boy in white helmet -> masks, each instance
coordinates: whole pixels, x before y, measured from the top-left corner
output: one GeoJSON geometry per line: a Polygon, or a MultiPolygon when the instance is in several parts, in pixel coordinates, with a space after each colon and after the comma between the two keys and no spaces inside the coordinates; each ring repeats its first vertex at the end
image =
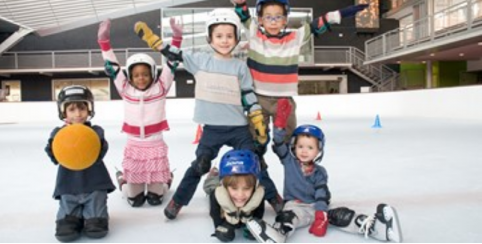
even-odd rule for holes
{"type": "MultiPolygon", "coordinates": [[[[195,97],[195,105],[194,122],[204,125],[203,133],[196,151],[196,158],[186,172],[169,205],[165,209],[164,213],[168,219],[175,219],[182,206],[188,205],[194,194],[202,176],[210,171],[212,159],[216,158],[222,146],[226,145],[238,149],[254,150],[255,144],[249,131],[248,117],[258,133],[256,137],[256,144],[266,144],[268,139],[261,109],[253,92],[253,83],[248,68],[244,62],[232,57],[232,52],[239,42],[241,37],[241,23],[234,11],[227,9],[217,9],[209,13],[206,28],[207,40],[214,51],[214,55],[203,52],[183,52],[168,45],[162,46],[159,37],[147,34],[152,33],[145,23],[139,22],[136,26],[136,30],[139,35],[150,47],[163,53],[169,60],[183,62],[185,69],[196,78],[195,97]],[[249,113],[247,118],[244,112],[249,113]]],[[[277,195],[277,191],[273,182],[265,169],[261,174],[261,183],[266,189],[265,200],[277,195]]],[[[181,31],[182,25],[172,26],[174,31],[181,31]]]]}
{"type": "MultiPolygon", "coordinates": [[[[124,123],[122,129],[128,136],[127,144],[124,151],[124,158],[122,163],[123,171],[117,173],[120,189],[127,198],[128,203],[133,207],[140,207],[147,201],[151,206],[161,205],[164,193],[168,190],[172,179],[168,157],[168,148],[163,139],[163,131],[169,129],[165,114],[166,96],[173,81],[174,65],[169,64],[164,66],[160,75],[158,73],[157,65],[152,57],[144,53],[138,53],[131,56],[127,59],[125,71],[121,71],[119,63],[110,45],[110,20],[106,20],[100,24],[98,32],[98,40],[105,63],[106,72],[113,81],[118,92],[124,102],[124,123]]],[[[172,44],[179,47],[182,39],[181,38],[173,39],[172,44]]]]}

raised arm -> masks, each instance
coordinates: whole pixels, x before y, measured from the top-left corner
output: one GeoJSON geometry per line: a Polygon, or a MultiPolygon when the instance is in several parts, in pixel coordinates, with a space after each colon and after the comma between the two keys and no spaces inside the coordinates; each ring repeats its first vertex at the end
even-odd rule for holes
{"type": "Polygon", "coordinates": [[[235,11],[238,16],[245,27],[245,28],[249,29],[252,19],[250,14],[249,9],[247,5],[246,0],[231,0],[231,1],[235,6],[235,11]]]}
{"type": "Polygon", "coordinates": [[[326,30],[330,30],[330,26],[333,24],[341,24],[341,19],[350,17],[354,16],[359,12],[367,8],[370,4],[360,4],[358,5],[354,5],[338,10],[329,12],[313,20],[310,26],[312,33],[316,36],[323,34],[326,30]]]}
{"type": "Polygon", "coordinates": [[[282,99],[278,99],[277,106],[277,110],[274,121],[273,125],[274,125],[273,145],[273,149],[276,155],[280,158],[281,162],[289,155],[289,145],[285,143],[284,139],[286,134],[286,130],[287,122],[292,110],[292,106],[289,101],[289,100],[285,98],[280,98],[282,99]]]}
{"type": "Polygon", "coordinates": [[[118,61],[111,46],[110,39],[110,31],[111,21],[108,19],[104,21],[99,25],[98,36],[98,43],[100,47],[102,52],[102,56],[104,60],[104,65],[106,74],[113,80],[116,87],[120,94],[123,88],[128,82],[128,81],[123,72],[120,72],[121,69],[118,61]]]}

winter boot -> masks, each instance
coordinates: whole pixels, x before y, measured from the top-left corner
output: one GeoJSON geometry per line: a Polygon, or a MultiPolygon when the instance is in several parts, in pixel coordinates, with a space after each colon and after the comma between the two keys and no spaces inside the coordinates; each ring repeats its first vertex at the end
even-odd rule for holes
{"type": "Polygon", "coordinates": [[[79,238],[80,237],[80,233],[83,227],[83,219],[70,215],[66,215],[65,218],[56,221],[56,231],[55,236],[58,241],[63,242],[70,242],[75,240],[79,238]]]}
{"type": "Polygon", "coordinates": [[[108,219],[106,218],[90,218],[92,219],[88,219],[85,221],[84,234],[88,237],[98,239],[98,238],[102,238],[106,236],[108,232],[108,219]]]}
{"type": "Polygon", "coordinates": [[[182,207],[183,206],[179,204],[174,201],[174,199],[171,199],[171,200],[167,206],[164,210],[164,213],[167,218],[171,220],[175,219],[177,216],[182,207]]]}
{"type": "Polygon", "coordinates": [[[261,243],[284,243],[286,240],[286,235],[284,234],[279,230],[269,225],[263,220],[256,219],[252,219],[246,223],[246,225],[249,230],[256,240],[261,243]]]}

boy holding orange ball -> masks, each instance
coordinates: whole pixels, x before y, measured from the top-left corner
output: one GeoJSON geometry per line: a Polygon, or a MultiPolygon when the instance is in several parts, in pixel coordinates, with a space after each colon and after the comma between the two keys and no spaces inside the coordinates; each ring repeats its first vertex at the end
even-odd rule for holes
{"type": "Polygon", "coordinates": [[[89,120],[94,116],[94,107],[93,96],[90,90],[83,86],[74,85],[63,88],[59,94],[57,102],[58,106],[59,118],[64,121],[65,125],[55,128],[52,132],[45,150],[54,164],[59,165],[55,189],[53,197],[59,201],[59,209],[57,215],[55,237],[62,242],[69,242],[78,239],[82,231],[89,238],[101,238],[107,235],[108,229],[107,194],[116,189],[104,164],[103,159],[108,149],[108,144],[104,138],[104,131],[100,126],[92,125],[89,120]],[[79,157],[88,154],[97,154],[93,156],[79,161],[79,157]],[[100,143],[90,143],[86,138],[93,140],[99,140],[100,143]],[[56,138],[56,134],[63,135],[56,138]],[[96,158],[93,162],[89,158],[96,158]],[[91,132],[96,132],[93,136],[91,132]]]}

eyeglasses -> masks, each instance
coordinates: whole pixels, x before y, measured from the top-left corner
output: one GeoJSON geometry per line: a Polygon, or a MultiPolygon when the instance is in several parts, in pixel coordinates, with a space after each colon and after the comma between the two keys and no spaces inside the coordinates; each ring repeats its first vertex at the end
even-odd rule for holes
{"type": "Polygon", "coordinates": [[[278,15],[276,16],[263,16],[262,19],[264,22],[279,22],[285,19],[287,17],[282,15],[278,15]]]}

